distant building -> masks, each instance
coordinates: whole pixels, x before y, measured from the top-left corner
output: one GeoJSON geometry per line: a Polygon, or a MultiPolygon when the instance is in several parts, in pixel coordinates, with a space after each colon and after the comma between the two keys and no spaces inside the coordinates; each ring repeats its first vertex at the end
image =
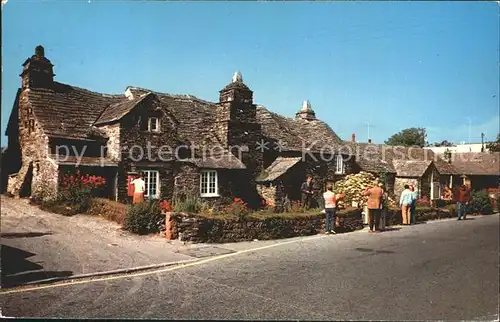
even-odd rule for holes
{"type": "Polygon", "coordinates": [[[483,144],[479,143],[474,143],[468,144],[462,143],[457,145],[449,147],[426,147],[424,148],[429,149],[436,153],[440,154],[444,154],[448,148],[449,152],[455,153],[459,153],[478,152],[482,152],[482,147],[484,146],[484,152],[487,152],[488,150],[486,147],[486,142],[483,146],[483,144]]]}

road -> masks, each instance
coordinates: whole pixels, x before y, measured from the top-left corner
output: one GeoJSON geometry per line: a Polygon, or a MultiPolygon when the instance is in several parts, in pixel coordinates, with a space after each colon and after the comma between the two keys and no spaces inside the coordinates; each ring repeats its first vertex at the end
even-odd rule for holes
{"type": "MultiPolygon", "coordinates": [[[[214,319],[361,320],[497,320],[499,297],[499,215],[472,218],[466,221],[446,220],[436,221],[377,234],[369,234],[363,231],[346,234],[315,236],[267,244],[261,247],[209,258],[188,266],[171,267],[155,272],[145,272],[134,275],[109,277],[98,280],[84,280],[66,284],[53,284],[30,289],[6,289],[0,296],[3,315],[18,317],[107,318],[214,319]]],[[[222,248],[237,250],[237,245],[217,245],[222,248]]]]}

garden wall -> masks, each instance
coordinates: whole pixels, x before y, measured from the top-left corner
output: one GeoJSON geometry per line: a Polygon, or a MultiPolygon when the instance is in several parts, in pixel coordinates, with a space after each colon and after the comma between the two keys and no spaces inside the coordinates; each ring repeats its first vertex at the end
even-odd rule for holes
{"type": "MultiPolygon", "coordinates": [[[[183,213],[166,213],[166,239],[171,240],[179,238],[184,241],[197,242],[211,242],[218,243],[244,241],[248,241],[256,239],[263,240],[286,238],[301,236],[313,235],[324,231],[324,214],[309,215],[303,214],[297,214],[296,216],[274,215],[270,214],[269,217],[257,218],[234,219],[212,218],[198,215],[183,213]]],[[[346,231],[350,231],[363,228],[361,213],[361,209],[357,209],[344,212],[339,212],[340,223],[339,232],[346,231]]]]}

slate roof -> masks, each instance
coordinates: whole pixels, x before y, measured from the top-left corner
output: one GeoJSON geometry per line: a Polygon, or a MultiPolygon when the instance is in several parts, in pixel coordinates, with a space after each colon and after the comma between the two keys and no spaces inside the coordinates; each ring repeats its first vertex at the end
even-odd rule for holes
{"type": "Polygon", "coordinates": [[[148,93],[145,93],[133,98],[134,99],[129,99],[121,100],[106,107],[100,116],[95,123],[97,125],[113,122],[119,120],[131,111],[134,107],[145,99],[148,95],[148,93]]]}
{"type": "Polygon", "coordinates": [[[314,152],[320,152],[323,147],[326,154],[329,148],[335,151],[339,149],[342,145],[342,141],[334,131],[324,122],[320,120],[307,120],[290,118],[279,115],[270,111],[263,106],[257,106],[257,119],[262,127],[263,136],[269,141],[277,141],[281,140],[282,146],[282,151],[302,151],[308,148],[314,152]]]}
{"type": "Polygon", "coordinates": [[[56,82],[54,82],[53,88],[49,89],[38,88],[29,90],[27,95],[35,117],[40,124],[45,134],[49,136],[78,139],[92,139],[89,132],[91,127],[101,114],[106,106],[124,100],[125,95],[109,95],[93,92],[80,88],[56,82]]]}
{"type": "MultiPolygon", "coordinates": [[[[361,170],[374,173],[385,172],[394,173],[399,176],[398,171],[402,174],[402,165],[406,163],[398,161],[424,161],[428,162],[433,161],[438,169],[451,174],[455,169],[449,165],[431,150],[417,147],[413,147],[391,146],[383,144],[361,143],[356,142],[344,141],[344,148],[352,153],[355,157],[356,163],[360,166],[361,170]]],[[[418,165],[423,166],[424,162],[418,165]]],[[[414,170],[418,173],[421,171],[414,170]]]]}
{"type": "Polygon", "coordinates": [[[399,177],[421,177],[427,170],[432,163],[432,160],[422,161],[398,160],[393,160],[393,165],[396,171],[396,175],[399,177]]]}
{"type": "Polygon", "coordinates": [[[500,152],[489,153],[487,152],[468,152],[466,153],[453,153],[452,155],[451,162],[452,166],[456,168],[459,174],[470,175],[493,175],[500,176],[500,152]]]}
{"type": "Polygon", "coordinates": [[[460,174],[459,170],[451,164],[447,162],[447,161],[443,159],[443,156],[439,155],[439,156],[434,162],[435,165],[439,173],[445,175],[456,175],[460,174]]]}
{"type": "Polygon", "coordinates": [[[284,174],[301,160],[301,157],[278,157],[265,171],[265,175],[256,179],[257,182],[269,182],[273,181],[277,179],[284,174]]]}
{"type": "MultiPolygon", "coordinates": [[[[36,88],[28,91],[29,103],[33,109],[34,115],[45,133],[50,137],[58,137],[72,139],[106,139],[104,133],[99,130],[99,125],[117,121],[129,112],[138,104],[150,95],[156,95],[164,108],[170,112],[176,121],[179,136],[194,145],[219,145],[220,141],[213,126],[216,120],[217,103],[202,100],[190,95],[175,95],[156,92],[146,89],[135,87],[128,87],[129,92],[133,95],[132,100],[123,95],[110,95],[94,92],[55,81],[51,89],[36,88]]],[[[327,124],[319,120],[307,120],[284,117],[270,111],[260,105],[257,109],[257,122],[261,123],[264,136],[270,142],[281,141],[283,151],[301,151],[305,148],[309,148],[313,151],[318,152],[324,147],[330,147],[337,150],[342,145],[342,141],[327,124]]],[[[233,160],[228,156],[225,166],[233,168],[241,168],[241,162],[233,160]]],[[[239,82],[229,84],[226,88],[237,87],[249,88],[244,84],[239,82]]],[[[197,164],[208,164],[215,167],[214,160],[196,161],[197,164]]]]}

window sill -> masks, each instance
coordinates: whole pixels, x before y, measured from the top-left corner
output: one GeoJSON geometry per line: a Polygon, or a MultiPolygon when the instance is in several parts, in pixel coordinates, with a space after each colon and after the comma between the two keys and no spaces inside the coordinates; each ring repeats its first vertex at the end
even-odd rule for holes
{"type": "Polygon", "coordinates": [[[220,197],[220,195],[218,194],[204,194],[199,196],[202,198],[207,198],[220,197]]]}

